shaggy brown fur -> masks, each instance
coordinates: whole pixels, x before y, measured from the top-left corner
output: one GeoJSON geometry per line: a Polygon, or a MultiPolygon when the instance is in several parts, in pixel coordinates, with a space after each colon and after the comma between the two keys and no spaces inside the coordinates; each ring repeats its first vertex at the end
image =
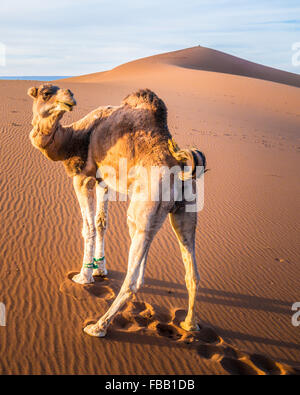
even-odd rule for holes
{"type": "Polygon", "coordinates": [[[82,172],[86,168],[87,164],[91,135],[94,130],[98,128],[100,123],[112,114],[112,110],[111,106],[107,108],[99,109],[91,113],[89,117],[84,118],[74,124],[70,131],[70,136],[68,140],[65,145],[61,148],[63,152],[64,158],[63,163],[67,172],[67,174],[71,177],[82,172]]]}
{"type": "Polygon", "coordinates": [[[129,95],[123,99],[122,104],[124,105],[128,105],[133,108],[143,108],[150,111],[154,115],[157,125],[162,128],[167,129],[167,109],[163,101],[153,92],[148,89],[143,89],[129,95]]]}

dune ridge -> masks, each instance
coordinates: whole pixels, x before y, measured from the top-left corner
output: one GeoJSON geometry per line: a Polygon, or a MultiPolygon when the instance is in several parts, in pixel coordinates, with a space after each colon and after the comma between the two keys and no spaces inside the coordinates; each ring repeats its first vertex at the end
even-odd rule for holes
{"type": "Polygon", "coordinates": [[[100,82],[112,77],[116,78],[121,74],[134,74],[145,73],[150,67],[152,74],[155,68],[160,68],[165,65],[197,70],[202,71],[206,71],[236,75],[258,79],[280,83],[297,87],[300,87],[300,75],[262,65],[219,51],[201,46],[197,46],[190,48],[184,49],[144,58],[123,64],[111,70],[103,72],[90,74],[66,79],[64,81],[83,82],[100,82]]]}

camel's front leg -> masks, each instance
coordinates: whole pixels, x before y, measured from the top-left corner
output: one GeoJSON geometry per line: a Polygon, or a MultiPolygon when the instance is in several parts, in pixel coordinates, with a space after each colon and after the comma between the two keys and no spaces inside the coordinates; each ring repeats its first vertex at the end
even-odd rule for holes
{"type": "Polygon", "coordinates": [[[94,260],[95,264],[99,266],[93,270],[93,276],[106,276],[107,274],[105,254],[104,246],[105,244],[105,235],[107,226],[108,210],[108,187],[103,186],[98,182],[96,184],[96,199],[97,197],[96,210],[95,222],[96,228],[96,244],[94,260]]]}
{"type": "Polygon", "coordinates": [[[82,232],[84,240],[84,251],[83,264],[80,273],[72,278],[73,281],[80,284],[86,284],[94,282],[93,275],[93,269],[95,265],[94,260],[95,242],[96,238],[95,215],[95,193],[94,189],[95,183],[95,179],[91,177],[81,176],[80,175],[73,178],[73,184],[80,206],[83,219],[83,228],[82,232]]]}

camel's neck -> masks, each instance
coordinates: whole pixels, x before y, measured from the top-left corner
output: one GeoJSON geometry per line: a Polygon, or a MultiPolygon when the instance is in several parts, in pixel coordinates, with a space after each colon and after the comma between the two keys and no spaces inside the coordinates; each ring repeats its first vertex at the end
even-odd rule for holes
{"type": "Polygon", "coordinates": [[[34,117],[32,122],[33,128],[30,134],[30,138],[33,145],[38,149],[49,159],[55,161],[63,161],[68,175],[73,176],[80,173],[85,167],[87,162],[90,140],[90,136],[93,130],[98,126],[101,121],[111,115],[118,107],[107,106],[109,107],[99,107],[80,120],[68,126],[63,126],[59,123],[62,116],[51,116],[47,118],[34,117]]]}
{"type": "Polygon", "coordinates": [[[42,118],[38,116],[34,117],[32,122],[33,128],[30,134],[30,138],[33,145],[38,149],[49,159],[56,161],[61,161],[66,159],[66,155],[65,148],[68,141],[72,136],[72,126],[65,127],[61,126],[59,121],[63,116],[55,114],[50,116],[46,118],[42,118]]]}

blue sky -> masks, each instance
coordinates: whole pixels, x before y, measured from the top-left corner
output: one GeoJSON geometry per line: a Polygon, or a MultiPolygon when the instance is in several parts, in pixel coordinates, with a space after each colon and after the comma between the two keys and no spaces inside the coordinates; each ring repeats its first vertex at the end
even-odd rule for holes
{"type": "Polygon", "coordinates": [[[292,44],[300,41],[300,0],[294,0],[244,0],[187,0],[181,1],[171,0],[97,0],[8,0],[0,4],[0,42],[6,46],[6,66],[0,66],[0,75],[76,75],[106,70],[128,61],[138,58],[197,45],[201,45],[216,49],[250,60],[296,73],[300,73],[300,66],[296,67],[292,65],[292,44]]]}

